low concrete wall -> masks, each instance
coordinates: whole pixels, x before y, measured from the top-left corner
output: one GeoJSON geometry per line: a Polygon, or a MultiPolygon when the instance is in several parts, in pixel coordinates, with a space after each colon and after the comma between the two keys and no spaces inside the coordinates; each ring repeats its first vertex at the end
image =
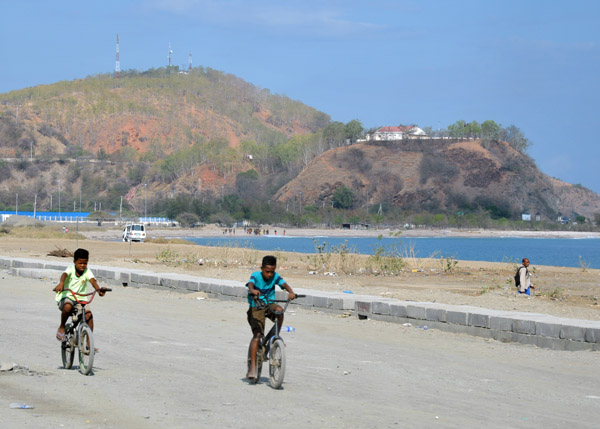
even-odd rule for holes
{"type": "MultiPolygon", "coordinates": [[[[560,350],[600,350],[600,322],[556,317],[543,314],[493,310],[470,306],[396,300],[365,295],[357,295],[339,292],[328,292],[295,288],[297,293],[305,294],[306,298],[293,302],[298,306],[315,308],[324,311],[355,314],[359,319],[374,319],[397,323],[410,323],[418,328],[425,329],[433,328],[450,332],[463,333],[506,342],[515,342],[560,350]]],[[[89,265],[101,284],[126,286],[168,288],[192,292],[203,291],[224,299],[246,300],[247,292],[244,283],[233,281],[199,277],[172,273],[156,273],[152,271],[89,265]]],[[[0,256],[0,268],[6,269],[11,275],[24,277],[46,279],[57,282],[61,273],[69,263],[0,256]]],[[[284,299],[288,295],[278,290],[278,299],[284,299]]]]}

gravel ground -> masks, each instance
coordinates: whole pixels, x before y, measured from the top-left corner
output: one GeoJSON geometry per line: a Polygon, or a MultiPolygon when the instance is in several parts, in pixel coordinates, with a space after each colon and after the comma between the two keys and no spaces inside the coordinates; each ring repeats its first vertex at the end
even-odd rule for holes
{"type": "Polygon", "coordinates": [[[406,326],[320,313],[293,307],[286,314],[285,324],[295,326],[295,333],[284,333],[288,366],[282,390],[270,389],[265,366],[260,384],[250,386],[245,379],[247,345],[251,335],[245,319],[245,303],[213,300],[203,295],[120,287],[93,302],[96,327],[95,340],[100,351],[96,356],[93,374],[89,376],[61,368],[60,347],[54,336],[59,320],[51,289],[56,282],[16,278],[3,272],[0,279],[0,363],[0,421],[2,427],[177,428],[215,427],[222,428],[320,427],[339,428],[429,427],[543,428],[562,427],[595,428],[600,410],[600,376],[597,352],[566,352],[549,350],[406,326]],[[31,403],[35,409],[9,409],[11,402],[31,403]]]}

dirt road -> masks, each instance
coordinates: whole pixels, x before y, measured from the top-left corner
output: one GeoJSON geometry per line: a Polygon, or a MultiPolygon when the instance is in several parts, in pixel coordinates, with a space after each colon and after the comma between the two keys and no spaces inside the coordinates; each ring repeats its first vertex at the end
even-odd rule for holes
{"type": "Polygon", "coordinates": [[[268,386],[266,365],[260,385],[249,385],[245,379],[245,361],[250,332],[245,321],[245,303],[204,299],[202,295],[120,287],[93,302],[96,326],[95,339],[98,348],[93,375],[86,377],[76,371],[61,369],[60,348],[54,337],[59,318],[51,290],[55,283],[13,277],[0,273],[0,362],[17,364],[12,370],[0,372],[0,427],[24,427],[154,428],[175,427],[247,428],[282,427],[377,428],[390,427],[572,427],[597,427],[600,404],[600,377],[597,352],[562,352],[485,340],[472,337],[309,311],[294,307],[287,313],[285,324],[295,326],[296,332],[283,334],[287,344],[288,367],[283,389],[275,391],[268,386]],[[34,409],[9,409],[11,402],[34,404],[34,409]]]}

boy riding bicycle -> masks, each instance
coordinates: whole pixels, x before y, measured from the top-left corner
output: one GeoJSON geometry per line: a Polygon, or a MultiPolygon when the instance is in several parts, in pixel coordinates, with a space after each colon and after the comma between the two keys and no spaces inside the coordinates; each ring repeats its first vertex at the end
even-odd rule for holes
{"type": "MultiPolygon", "coordinates": [[[[106,288],[100,288],[91,270],[87,268],[89,253],[87,250],[79,248],[74,253],[74,264],[66,268],[62,274],[59,283],[53,290],[57,292],[56,299],[58,307],[61,312],[61,322],[56,334],[57,341],[63,341],[65,337],[65,324],[75,305],[74,297],[69,290],[79,294],[86,294],[88,281],[101,296],[105,296],[106,288]]],[[[93,332],[94,326],[92,312],[86,306],[86,320],[93,332]]]]}
{"type": "Polygon", "coordinates": [[[261,271],[257,271],[252,274],[249,281],[246,285],[249,290],[248,298],[249,308],[247,312],[247,319],[253,334],[250,353],[251,358],[250,369],[247,375],[248,380],[252,380],[257,377],[256,360],[256,355],[260,339],[264,334],[265,322],[267,317],[272,321],[277,317],[279,330],[283,323],[283,314],[276,316],[272,311],[280,311],[283,309],[278,304],[272,303],[268,306],[261,309],[257,308],[255,300],[260,300],[266,303],[275,299],[275,286],[279,286],[283,290],[287,291],[289,300],[295,299],[296,295],[291,288],[279,274],[275,272],[277,261],[275,256],[265,256],[262,261],[261,271]]]}

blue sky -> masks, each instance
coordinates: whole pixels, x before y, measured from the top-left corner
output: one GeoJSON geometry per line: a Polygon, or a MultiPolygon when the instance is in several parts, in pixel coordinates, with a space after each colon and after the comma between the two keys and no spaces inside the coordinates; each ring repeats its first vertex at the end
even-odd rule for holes
{"type": "Polygon", "coordinates": [[[435,0],[425,1],[407,0],[331,1],[301,0],[113,0],[93,1],[0,0],[0,93],[32,86],[114,71],[115,63],[115,38],[119,33],[121,70],[165,67],[169,42],[173,48],[172,64],[187,67],[190,51],[194,66],[202,65],[236,75],[256,85],[300,101],[330,115],[333,120],[345,122],[358,118],[366,128],[383,125],[413,124],[444,128],[458,120],[494,120],[502,125],[516,125],[534,143],[529,152],[544,173],[600,192],[600,137],[598,125],[600,97],[600,2],[589,0],[558,1],[546,0],[435,0]]]}

